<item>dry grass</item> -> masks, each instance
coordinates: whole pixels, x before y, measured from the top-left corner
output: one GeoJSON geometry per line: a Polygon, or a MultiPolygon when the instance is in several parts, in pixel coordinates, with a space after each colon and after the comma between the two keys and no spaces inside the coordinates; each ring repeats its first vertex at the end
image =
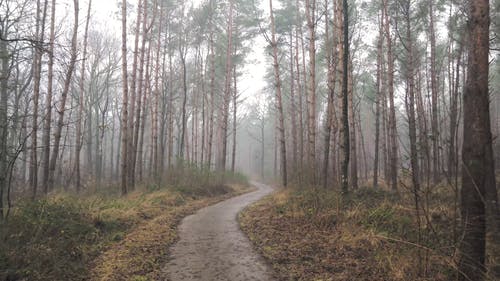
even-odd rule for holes
{"type": "Polygon", "coordinates": [[[436,192],[432,194],[447,204],[436,204],[428,206],[429,225],[424,224],[421,230],[422,238],[418,241],[416,218],[412,203],[412,196],[403,191],[399,196],[382,190],[361,189],[350,194],[347,198],[343,198],[333,191],[326,191],[322,189],[286,189],[278,192],[245,210],[240,216],[240,225],[266,259],[272,264],[279,280],[446,280],[452,279],[456,271],[454,267],[454,247],[451,229],[453,218],[453,209],[448,206],[447,195],[436,192]]]}
{"type": "Polygon", "coordinates": [[[33,201],[17,201],[8,221],[0,222],[0,280],[28,280],[32,281],[47,280],[131,280],[153,280],[161,266],[167,248],[176,238],[176,226],[182,217],[204,206],[248,190],[242,177],[227,179],[239,184],[222,185],[216,176],[192,169],[190,177],[178,181],[176,185],[164,185],[160,188],[152,184],[145,184],[122,198],[116,195],[118,188],[101,188],[98,194],[77,195],[57,192],[45,198],[33,201]]]}
{"type": "Polygon", "coordinates": [[[146,209],[141,210],[140,215],[146,217],[133,230],[126,234],[122,241],[112,246],[106,251],[95,261],[91,280],[158,280],[161,272],[161,267],[164,263],[167,256],[167,249],[178,238],[176,228],[181,219],[201,208],[235,195],[249,191],[249,188],[239,185],[231,185],[233,191],[221,196],[212,197],[193,200],[194,199],[181,200],[172,198],[171,194],[167,194],[155,193],[154,197],[146,202],[158,202],[146,209]]]}

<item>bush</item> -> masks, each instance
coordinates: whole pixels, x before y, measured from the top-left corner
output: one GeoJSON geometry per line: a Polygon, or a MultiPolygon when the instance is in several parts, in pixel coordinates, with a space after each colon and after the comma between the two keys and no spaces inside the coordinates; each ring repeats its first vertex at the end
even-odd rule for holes
{"type": "Polygon", "coordinates": [[[95,226],[91,217],[86,214],[76,200],[66,197],[60,197],[49,199],[43,199],[31,202],[23,202],[17,207],[8,220],[0,225],[0,252],[3,253],[0,259],[0,280],[11,280],[22,279],[29,275],[29,280],[84,280],[87,271],[82,260],[87,261],[95,253],[93,244],[97,241],[102,232],[95,226]]]}

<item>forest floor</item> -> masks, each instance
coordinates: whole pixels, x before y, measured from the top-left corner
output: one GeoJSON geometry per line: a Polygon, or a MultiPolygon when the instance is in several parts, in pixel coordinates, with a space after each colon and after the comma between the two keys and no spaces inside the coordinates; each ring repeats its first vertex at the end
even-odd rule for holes
{"type": "Polygon", "coordinates": [[[433,188],[424,207],[427,212],[421,213],[420,232],[416,220],[413,197],[409,191],[402,190],[397,194],[380,189],[362,188],[352,192],[346,197],[340,196],[338,192],[317,188],[290,188],[281,190],[248,207],[239,216],[240,225],[258,250],[272,266],[279,280],[382,280],[386,281],[399,280],[453,280],[457,271],[454,266],[457,256],[456,247],[458,238],[452,238],[456,230],[453,193],[444,186],[433,188]]]}
{"type": "Polygon", "coordinates": [[[237,178],[226,185],[217,184],[210,179],[210,183],[205,182],[206,174],[194,173],[182,176],[182,181],[159,188],[154,185],[145,185],[124,196],[116,195],[118,188],[101,189],[88,195],[80,195],[57,192],[45,198],[33,201],[29,200],[17,202],[8,220],[0,224],[0,280],[51,280],[130,280],[134,281],[149,280],[158,280],[167,256],[166,251],[178,238],[177,227],[182,218],[204,207],[235,196],[254,190],[246,184],[246,180],[237,178]],[[108,190],[114,190],[110,195],[108,190]]]}
{"type": "Polygon", "coordinates": [[[263,259],[253,248],[252,244],[239,228],[236,215],[246,206],[260,199],[273,191],[270,187],[262,184],[254,183],[258,190],[253,192],[238,196],[199,210],[196,214],[186,217],[182,222],[179,228],[179,235],[180,239],[170,250],[170,260],[164,268],[164,278],[158,279],[176,281],[182,280],[219,281],[268,281],[273,280],[271,270],[263,259]]]}

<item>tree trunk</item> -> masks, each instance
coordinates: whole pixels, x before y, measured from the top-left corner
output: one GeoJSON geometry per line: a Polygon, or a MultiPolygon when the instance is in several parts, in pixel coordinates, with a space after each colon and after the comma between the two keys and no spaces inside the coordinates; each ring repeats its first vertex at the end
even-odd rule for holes
{"type": "Polygon", "coordinates": [[[388,0],[384,0],[385,30],[385,34],[387,42],[388,80],[389,116],[388,125],[389,137],[388,141],[389,145],[389,157],[388,161],[390,166],[389,172],[391,188],[393,191],[397,191],[397,171],[398,167],[397,156],[397,149],[398,145],[397,136],[397,131],[395,110],[394,99],[394,59],[392,51],[392,42],[390,30],[390,22],[388,12],[388,0]]]}
{"type": "Polygon", "coordinates": [[[130,104],[129,129],[128,149],[129,157],[129,189],[133,189],[135,187],[137,162],[138,154],[138,142],[141,123],[142,100],[145,93],[145,89],[144,85],[148,81],[144,78],[144,74],[146,45],[148,38],[148,0],[143,0],[143,11],[142,36],[141,49],[139,63],[139,78],[138,76],[139,83],[135,91],[130,93],[131,100],[130,104]],[[134,117],[135,119],[135,125],[134,122],[134,117]]]}
{"type": "Polygon", "coordinates": [[[354,102],[353,74],[352,61],[349,61],[348,72],[349,70],[348,77],[348,115],[350,131],[349,137],[350,147],[350,176],[351,188],[356,189],[358,188],[358,164],[356,126],[356,118],[354,102]]]}
{"type": "Polygon", "coordinates": [[[438,73],[436,69],[436,43],[434,23],[434,0],[428,0],[429,10],[429,25],[430,47],[431,88],[431,93],[432,115],[431,119],[432,139],[432,148],[433,174],[432,172],[433,183],[436,184],[439,179],[440,170],[439,163],[439,138],[438,115],[438,100],[439,82],[438,73]]]}
{"type": "MultiPolygon", "coordinates": [[[[137,157],[136,162],[136,171],[140,182],[143,180],[143,173],[144,163],[143,159],[145,154],[144,151],[144,138],[145,126],[147,117],[148,101],[148,97],[151,97],[151,83],[150,79],[151,67],[150,69],[151,61],[151,47],[148,47],[148,51],[146,61],[146,70],[143,88],[142,101],[139,101],[139,104],[141,104],[142,108],[138,113],[142,113],[137,115],[138,119],[137,120],[137,132],[141,134],[137,135],[138,139],[137,144],[133,146],[138,148],[136,153],[137,157]]],[[[151,46],[151,40],[149,43],[151,46]]]]}
{"type": "Polygon", "coordinates": [[[315,147],[316,139],[316,80],[315,82],[316,74],[316,67],[315,63],[316,57],[316,47],[315,42],[316,38],[316,0],[306,0],[306,8],[307,24],[309,32],[309,81],[307,89],[309,94],[307,95],[308,101],[308,149],[310,174],[313,186],[316,184],[316,145],[315,147]]]}
{"type": "Polygon", "coordinates": [[[292,164],[293,174],[297,174],[297,146],[298,148],[297,141],[297,112],[295,85],[294,61],[293,40],[293,29],[291,27],[289,36],[290,42],[290,48],[289,52],[290,58],[290,104],[292,140],[292,164]]]}
{"type": "Polygon", "coordinates": [[[58,121],[56,129],[54,136],[54,145],[50,161],[49,178],[49,185],[53,187],[56,166],[56,162],[59,155],[59,147],[62,134],[62,130],[64,125],[64,117],[66,109],[66,105],[67,97],[70,87],[71,81],[75,66],[77,57],[77,39],[78,31],[79,9],[79,0],[74,0],[74,22],[72,39],[71,48],[71,55],[69,64],[65,79],[64,87],[61,96],[60,107],[58,111],[58,121]]]}
{"type": "Polygon", "coordinates": [[[458,52],[457,55],[455,83],[454,84],[453,91],[450,98],[450,119],[449,123],[450,135],[450,142],[448,155],[448,169],[450,178],[454,178],[458,173],[458,161],[457,144],[458,132],[457,134],[459,124],[458,121],[458,109],[459,95],[460,73],[461,63],[464,45],[462,42],[459,42],[458,52]]]}
{"type": "Polygon", "coordinates": [[[380,121],[381,97],[382,93],[381,89],[382,63],[383,32],[383,25],[384,17],[382,12],[379,18],[379,33],[377,41],[377,61],[376,84],[376,91],[375,104],[376,108],[375,119],[375,142],[374,155],[373,178],[373,188],[378,188],[379,157],[380,137],[380,121]]]}
{"type": "MultiPolygon", "coordinates": [[[[419,245],[421,241],[420,203],[421,205],[420,198],[421,194],[420,187],[420,177],[419,160],[417,144],[417,129],[416,124],[415,101],[414,55],[413,36],[411,28],[411,5],[409,0],[403,4],[403,11],[405,19],[406,29],[405,47],[407,54],[406,63],[406,83],[407,87],[406,106],[408,117],[408,123],[410,146],[410,157],[411,175],[413,188],[412,192],[414,196],[415,206],[418,227],[417,242],[419,245]]],[[[417,259],[418,259],[418,271],[420,274],[421,268],[421,262],[420,249],[418,249],[417,259]]]]}
{"type": "Polygon", "coordinates": [[[271,27],[271,45],[273,49],[273,62],[276,92],[276,108],[278,112],[279,124],[278,122],[279,139],[281,155],[281,161],[282,183],[285,188],[287,185],[287,172],[286,149],[285,137],[284,116],[282,102],[281,81],[279,68],[278,53],[275,30],[275,25],[273,11],[272,0],[269,0],[270,13],[271,27]]]}
{"type": "MultiPolygon", "coordinates": [[[[161,14],[159,18],[159,23],[157,41],[156,57],[155,68],[155,79],[154,102],[153,108],[152,129],[152,139],[153,143],[152,152],[153,169],[152,170],[154,179],[158,178],[159,174],[158,166],[159,166],[158,141],[158,122],[160,90],[159,82],[160,68],[160,60],[161,52],[160,54],[161,46],[161,37],[163,22],[163,8],[161,14]]],[[[158,6],[155,4],[155,13],[157,13],[158,6]]]]}
{"type": "Polygon", "coordinates": [[[140,94],[142,90],[144,54],[146,32],[143,31],[146,30],[147,10],[147,0],[138,0],[137,15],[135,29],[134,49],[133,56],[132,70],[130,82],[130,89],[128,90],[128,94],[130,101],[128,104],[129,108],[128,115],[127,146],[128,160],[131,164],[128,164],[128,184],[130,188],[133,188],[135,180],[135,170],[136,148],[134,148],[135,140],[135,126],[140,126],[134,123],[137,100],[137,96],[140,100],[140,94]],[[139,38],[142,31],[142,37],[140,53],[141,57],[139,62],[139,38]],[[138,63],[142,63],[139,75],[139,77],[137,72],[138,68],[138,63]],[[141,31],[141,21],[144,28],[141,31]],[[137,84],[137,80],[139,80],[139,84],[137,84]],[[143,13],[145,17],[142,17],[143,13]]]}
{"type": "Polygon", "coordinates": [[[47,194],[49,189],[48,182],[49,177],[50,155],[50,138],[52,118],[52,106],[53,84],[53,76],[54,54],[55,28],[55,13],[56,1],[52,0],[51,5],[51,20],[50,25],[49,46],[48,55],[49,59],[48,64],[48,81],[46,99],[46,104],[47,108],[44,125],[44,131],[43,135],[42,146],[44,150],[43,154],[44,158],[42,186],[44,193],[47,194]]]}
{"type": "Polygon", "coordinates": [[[128,87],[127,83],[128,79],[127,74],[127,33],[126,29],[127,27],[126,18],[127,14],[126,9],[127,1],[123,0],[121,13],[122,19],[122,87],[122,92],[121,135],[121,192],[124,196],[127,192],[128,170],[128,159],[127,155],[128,145],[128,139],[129,135],[127,131],[128,127],[127,120],[128,122],[128,87]]]}
{"type": "Polygon", "coordinates": [[[213,1],[210,1],[211,10],[210,13],[210,36],[209,41],[210,55],[210,105],[209,120],[208,141],[207,154],[206,158],[207,162],[207,166],[210,171],[211,167],[212,161],[213,141],[214,125],[215,101],[215,63],[214,40],[214,34],[213,11],[213,1]]]}
{"type": "MultiPolygon", "coordinates": [[[[38,157],[37,153],[38,145],[38,115],[39,107],[40,85],[40,80],[42,64],[42,48],[39,43],[35,45],[35,51],[33,65],[33,75],[34,79],[33,92],[33,111],[32,130],[31,137],[32,145],[31,149],[30,182],[32,189],[32,197],[35,198],[37,193],[38,181],[38,157]]],[[[44,41],[44,29],[47,4],[47,0],[45,1],[43,14],[41,19],[40,12],[40,0],[37,0],[36,9],[36,36],[40,43],[44,41]]]]}
{"type": "Polygon", "coordinates": [[[467,79],[464,91],[463,103],[464,111],[463,124],[464,122],[462,154],[462,174],[461,209],[463,229],[463,239],[460,246],[461,256],[459,264],[461,275],[460,280],[484,280],[485,268],[485,253],[486,207],[485,200],[498,200],[488,196],[488,190],[497,190],[494,175],[494,168],[490,117],[488,79],[489,69],[489,30],[490,20],[488,0],[476,0],[468,2],[468,60],[467,79]]]}
{"type": "Polygon", "coordinates": [[[8,84],[9,54],[6,41],[0,41],[0,61],[1,65],[0,72],[0,222],[4,217],[4,210],[3,206],[4,200],[4,192],[7,191],[8,173],[8,155],[7,157],[8,149],[7,145],[8,137],[8,84]]]}
{"type": "MultiPolygon", "coordinates": [[[[87,42],[88,30],[90,19],[91,6],[92,0],[90,0],[88,5],[88,9],[85,30],[84,34],[83,53],[83,57],[81,65],[81,74],[79,86],[79,106],[76,132],[75,159],[75,183],[77,192],[79,192],[81,187],[80,160],[82,130],[83,109],[84,105],[84,88],[85,70],[87,50],[87,42]]],[[[52,37],[52,30],[51,35],[52,37]]]]}
{"type": "MultiPolygon", "coordinates": [[[[328,173],[330,154],[330,147],[331,137],[334,118],[333,114],[334,110],[334,105],[336,74],[337,63],[336,60],[336,51],[338,46],[335,46],[334,38],[337,36],[337,29],[335,23],[333,26],[332,35],[332,39],[330,39],[329,28],[330,25],[329,20],[325,24],[326,46],[326,58],[328,70],[327,76],[328,80],[327,87],[328,85],[327,115],[325,126],[325,141],[324,145],[325,151],[323,161],[323,169],[322,182],[323,188],[327,188],[328,182],[328,173]]],[[[336,13],[335,16],[337,16],[337,8],[334,1],[332,1],[336,13]]],[[[329,1],[325,1],[325,5],[326,7],[329,1]]],[[[326,17],[328,18],[328,12],[326,17]]]]}
{"type": "MultiPolygon", "coordinates": [[[[299,183],[302,183],[302,176],[304,165],[303,167],[304,157],[304,141],[303,134],[304,130],[303,125],[304,127],[303,106],[303,93],[301,79],[301,75],[299,59],[299,43],[298,39],[300,34],[299,32],[299,28],[296,27],[295,52],[296,75],[297,83],[298,105],[299,113],[298,118],[299,116],[298,126],[299,130],[298,134],[299,142],[299,167],[300,171],[299,178],[299,183]]],[[[298,0],[297,3],[298,5],[298,0]]]]}
{"type": "MultiPolygon", "coordinates": [[[[233,132],[232,152],[231,171],[234,175],[235,171],[236,149],[237,131],[237,100],[238,96],[237,89],[237,81],[236,70],[236,66],[234,66],[233,69],[233,127],[232,134],[233,132]]],[[[236,52],[235,50],[235,54],[236,56],[236,52]]]]}
{"type": "MultiPolygon", "coordinates": [[[[188,43],[181,41],[185,39],[181,39],[179,45],[179,54],[181,62],[182,70],[182,87],[183,91],[182,112],[182,126],[180,138],[180,145],[179,149],[178,160],[182,160],[185,158],[184,155],[185,146],[186,138],[186,125],[187,119],[186,121],[187,115],[186,109],[187,99],[187,70],[186,62],[187,46],[183,45],[188,43]]],[[[184,34],[180,36],[185,36],[184,34]]]]}
{"type": "Polygon", "coordinates": [[[218,166],[218,171],[225,171],[226,167],[227,145],[228,119],[229,111],[231,80],[232,61],[233,39],[233,11],[234,5],[233,0],[229,0],[229,16],[227,28],[228,40],[228,44],[226,54],[225,84],[224,93],[223,103],[222,108],[222,119],[220,124],[221,140],[221,145],[218,166]]]}
{"type": "Polygon", "coordinates": [[[348,18],[348,5],[347,0],[343,0],[342,11],[343,9],[343,21],[342,19],[343,27],[343,34],[342,38],[343,46],[342,52],[343,66],[342,95],[342,129],[341,133],[343,140],[341,147],[342,161],[341,165],[342,170],[341,179],[341,188],[343,193],[348,193],[348,177],[350,154],[350,142],[349,138],[350,134],[348,112],[348,77],[349,47],[349,33],[348,29],[349,25],[348,18]]]}

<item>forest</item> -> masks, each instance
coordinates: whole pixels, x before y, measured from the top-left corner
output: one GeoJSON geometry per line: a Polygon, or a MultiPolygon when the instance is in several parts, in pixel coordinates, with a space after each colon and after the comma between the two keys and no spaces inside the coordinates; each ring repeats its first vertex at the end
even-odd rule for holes
{"type": "Polygon", "coordinates": [[[500,0],[0,0],[0,280],[173,280],[450,280],[489,281],[500,280],[500,211],[497,183],[500,177],[500,0]]]}

